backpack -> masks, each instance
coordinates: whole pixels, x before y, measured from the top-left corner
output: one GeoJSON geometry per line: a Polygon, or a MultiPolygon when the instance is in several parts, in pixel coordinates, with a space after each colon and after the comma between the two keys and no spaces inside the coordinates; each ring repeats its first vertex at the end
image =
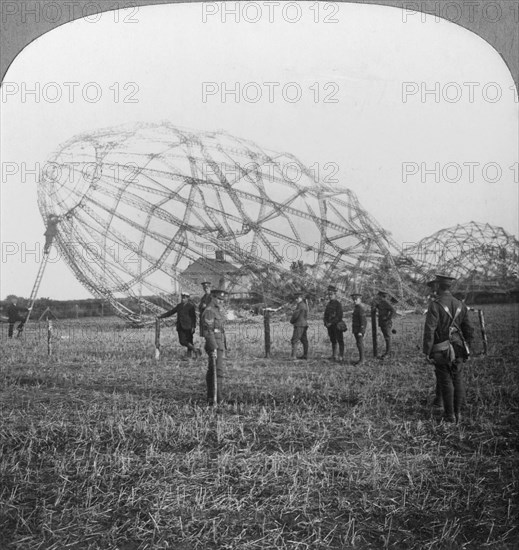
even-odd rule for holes
{"type": "Polygon", "coordinates": [[[469,358],[470,352],[465,339],[460,329],[455,322],[462,310],[461,306],[458,306],[453,317],[448,307],[442,304],[441,305],[451,320],[448,329],[448,339],[433,346],[432,351],[432,358],[437,365],[451,365],[455,361],[456,357],[462,357],[465,362],[469,358]]]}

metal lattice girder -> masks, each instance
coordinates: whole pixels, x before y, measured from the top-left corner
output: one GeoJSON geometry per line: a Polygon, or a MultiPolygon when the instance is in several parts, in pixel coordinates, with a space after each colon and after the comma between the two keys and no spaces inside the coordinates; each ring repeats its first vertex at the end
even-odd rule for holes
{"type": "Polygon", "coordinates": [[[445,273],[457,278],[460,286],[472,285],[476,287],[492,281],[503,289],[516,286],[519,281],[519,242],[514,236],[507,233],[503,228],[484,223],[471,222],[441,230],[425,238],[406,250],[401,259],[404,269],[415,273],[418,280],[425,281],[435,273],[445,273]]]}
{"type": "Polygon", "coordinates": [[[43,217],[53,213],[68,221],[61,224],[57,240],[58,247],[80,281],[96,294],[116,303],[119,296],[167,295],[186,282],[181,273],[192,263],[222,249],[241,274],[247,273],[253,278],[266,271],[299,277],[289,269],[293,261],[302,261],[316,278],[344,282],[343,291],[357,290],[374,285],[383,285],[406,306],[418,300],[412,288],[402,280],[395,259],[399,250],[389,236],[361,206],[353,192],[346,188],[333,188],[315,180],[313,173],[292,155],[262,150],[255,143],[220,132],[197,133],[165,123],[124,126],[76,136],[61,146],[49,160],[39,184],[39,204],[43,217]],[[79,250],[95,243],[95,251],[87,260],[79,250]]]}

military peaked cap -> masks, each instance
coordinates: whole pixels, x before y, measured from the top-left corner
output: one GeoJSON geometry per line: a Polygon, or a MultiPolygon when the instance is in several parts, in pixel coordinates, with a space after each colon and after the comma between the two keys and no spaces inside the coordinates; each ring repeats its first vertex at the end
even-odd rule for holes
{"type": "Polygon", "coordinates": [[[358,293],[352,293],[350,296],[354,299],[356,299],[358,297],[362,297],[362,294],[358,293]]]}
{"type": "Polygon", "coordinates": [[[455,280],[455,278],[453,277],[441,274],[437,274],[435,282],[441,285],[445,288],[449,288],[455,280]]]}
{"type": "Polygon", "coordinates": [[[201,283],[202,286],[209,285],[213,284],[212,283],[208,281],[205,281],[201,283]]]}
{"type": "Polygon", "coordinates": [[[216,289],[212,289],[211,291],[211,295],[214,297],[221,299],[224,299],[227,295],[228,293],[224,290],[216,289]]]}
{"type": "Polygon", "coordinates": [[[190,297],[190,294],[187,292],[182,292],[181,295],[181,297],[190,297]]]}
{"type": "Polygon", "coordinates": [[[337,292],[337,288],[333,285],[329,285],[327,289],[328,292],[337,292]]]}

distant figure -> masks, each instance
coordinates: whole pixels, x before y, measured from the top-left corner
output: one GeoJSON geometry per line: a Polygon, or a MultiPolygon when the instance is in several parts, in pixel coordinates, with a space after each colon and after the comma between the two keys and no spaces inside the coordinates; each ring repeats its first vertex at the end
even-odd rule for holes
{"type": "Polygon", "coordinates": [[[308,314],[308,307],[306,303],[303,299],[303,293],[295,293],[296,308],[291,317],[290,322],[293,326],[293,333],[291,341],[292,350],[291,353],[291,359],[297,359],[297,345],[300,340],[303,346],[303,356],[300,358],[306,360],[308,357],[308,351],[309,345],[307,336],[308,324],[307,318],[308,314]]]}
{"type": "Polygon", "coordinates": [[[335,361],[339,360],[344,361],[344,344],[343,331],[338,329],[338,323],[343,320],[343,311],[341,303],[337,299],[337,290],[335,286],[329,284],[327,291],[329,301],[325,308],[323,320],[324,324],[328,331],[329,338],[332,345],[332,355],[331,359],[335,361]],[[337,344],[339,348],[339,356],[337,356],[337,344]]]}
{"type": "Polygon", "coordinates": [[[176,327],[180,345],[187,348],[187,356],[191,357],[196,350],[193,344],[193,337],[196,327],[196,313],[194,304],[189,301],[190,294],[186,292],[181,294],[181,302],[172,309],[158,316],[159,319],[167,318],[177,313],[176,327]]]}
{"type": "Polygon", "coordinates": [[[54,238],[57,233],[57,226],[59,222],[59,218],[56,214],[51,214],[48,218],[46,230],[44,234],[45,238],[44,253],[48,253],[52,244],[54,238]]]}
{"type": "Polygon", "coordinates": [[[14,327],[15,323],[19,322],[17,329],[17,337],[20,337],[24,327],[26,319],[26,315],[20,315],[23,313],[28,313],[28,309],[23,307],[17,306],[17,298],[12,298],[10,303],[7,309],[8,323],[8,337],[11,338],[13,337],[14,327]]]}
{"type": "Polygon", "coordinates": [[[203,312],[210,302],[212,298],[211,293],[211,283],[207,281],[201,283],[204,291],[204,294],[201,299],[198,306],[200,323],[200,336],[204,337],[203,330],[203,324],[201,321],[203,312]]]}
{"type": "Polygon", "coordinates": [[[353,364],[358,365],[364,363],[364,340],[363,340],[367,325],[367,319],[365,309],[361,301],[362,294],[357,293],[352,293],[351,297],[354,303],[354,309],[352,315],[352,331],[356,341],[356,345],[359,353],[359,360],[353,364]]]}
{"type": "Polygon", "coordinates": [[[472,342],[474,332],[469,319],[467,306],[452,296],[450,289],[455,278],[443,275],[437,275],[435,280],[438,290],[437,296],[432,299],[427,310],[423,338],[423,351],[428,362],[434,363],[443,403],[445,421],[459,423],[461,418],[461,410],[465,397],[465,391],[462,368],[464,362],[468,357],[467,348],[472,342]],[[454,331],[459,336],[455,339],[450,333],[454,331]]]}
{"type": "Polygon", "coordinates": [[[209,405],[222,402],[223,398],[224,370],[225,340],[225,323],[226,317],[223,308],[223,302],[227,293],[226,291],[214,289],[211,292],[212,299],[210,303],[204,308],[201,319],[201,323],[203,326],[203,333],[206,341],[205,348],[208,355],[208,368],[206,373],[207,399],[209,405]],[[215,384],[216,386],[216,396],[215,393],[215,384]]]}
{"type": "Polygon", "coordinates": [[[385,342],[385,352],[379,359],[383,359],[391,354],[392,333],[396,332],[392,328],[392,320],[397,314],[395,309],[390,302],[388,298],[388,293],[384,291],[379,291],[377,298],[374,303],[374,309],[378,311],[378,325],[383,335],[385,342]]]}

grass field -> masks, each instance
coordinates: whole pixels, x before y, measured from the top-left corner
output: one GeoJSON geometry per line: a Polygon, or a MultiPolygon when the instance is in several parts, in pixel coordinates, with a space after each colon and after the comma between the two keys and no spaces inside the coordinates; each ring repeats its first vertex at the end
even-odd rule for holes
{"type": "MultiPolygon", "coordinates": [[[[396,321],[395,357],[383,362],[370,358],[363,366],[328,362],[330,349],[319,321],[310,329],[311,357],[308,362],[289,362],[288,323],[273,323],[273,358],[263,359],[262,323],[236,323],[230,326],[226,386],[227,403],[215,411],[205,406],[205,360],[184,361],[172,329],[163,329],[164,348],[160,361],[154,360],[153,329],[128,329],[113,320],[55,323],[51,356],[47,356],[46,326],[30,325],[23,339],[8,340],[2,325],[0,385],[1,418],[0,439],[0,547],[7,549],[181,549],[448,549],[519,549],[519,312],[516,305],[485,307],[489,345],[489,356],[476,356],[466,365],[467,403],[460,427],[440,423],[431,410],[434,382],[432,368],[422,361],[420,348],[423,316],[411,315],[396,321]]],[[[347,358],[356,359],[351,333],[347,333],[347,358]]]]}

